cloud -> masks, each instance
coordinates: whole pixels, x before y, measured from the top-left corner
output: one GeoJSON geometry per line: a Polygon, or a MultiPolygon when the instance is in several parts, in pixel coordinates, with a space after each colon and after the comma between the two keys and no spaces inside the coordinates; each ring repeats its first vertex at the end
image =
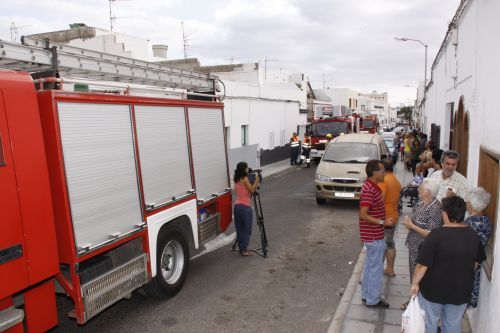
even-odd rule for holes
{"type": "MultiPolygon", "coordinates": [[[[354,1],[336,0],[179,0],[132,0],[113,2],[113,15],[119,18],[115,22],[116,31],[149,39],[153,43],[168,44],[170,58],[183,58],[182,20],[188,39],[190,56],[198,57],[202,64],[211,65],[226,62],[231,58],[236,62],[262,61],[266,58],[279,60],[268,63],[268,68],[302,72],[309,76],[314,88],[322,88],[324,75],[331,87],[348,87],[370,91],[387,89],[391,103],[414,97],[414,89],[400,88],[406,84],[417,85],[423,78],[424,48],[415,42],[396,42],[393,37],[400,36],[418,39],[429,45],[428,51],[429,73],[431,64],[444,37],[448,22],[452,18],[460,0],[358,0],[354,1]]],[[[13,21],[19,26],[29,26],[18,30],[23,34],[66,29],[69,23],[80,22],[103,28],[109,28],[109,1],[91,0],[80,2],[70,0],[46,1],[17,0],[4,3],[0,15],[0,38],[10,39],[10,25],[13,21]]]]}

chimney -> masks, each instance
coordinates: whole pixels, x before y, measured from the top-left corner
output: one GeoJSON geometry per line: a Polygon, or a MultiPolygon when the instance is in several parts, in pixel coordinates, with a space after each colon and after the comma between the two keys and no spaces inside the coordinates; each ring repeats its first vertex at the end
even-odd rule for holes
{"type": "Polygon", "coordinates": [[[158,57],[167,59],[167,55],[168,47],[167,45],[155,44],[157,45],[152,45],[153,55],[154,57],[158,57]]]}

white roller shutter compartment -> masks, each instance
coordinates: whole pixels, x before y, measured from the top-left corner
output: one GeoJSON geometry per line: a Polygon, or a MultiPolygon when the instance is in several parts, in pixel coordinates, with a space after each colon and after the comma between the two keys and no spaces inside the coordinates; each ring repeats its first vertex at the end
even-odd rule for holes
{"type": "Polygon", "coordinates": [[[224,141],[222,115],[222,109],[216,109],[188,108],[188,112],[190,132],[196,189],[199,200],[207,200],[211,198],[213,194],[222,194],[229,186],[228,181],[225,146],[224,141]]]}
{"type": "Polygon", "coordinates": [[[76,246],[81,249],[91,249],[131,232],[143,221],[138,184],[130,106],[128,105],[59,102],[58,111],[65,168],[76,246]]]}
{"type": "Polygon", "coordinates": [[[146,205],[151,209],[183,196],[193,189],[192,184],[184,107],[145,106],[134,105],[142,179],[146,205]]]}

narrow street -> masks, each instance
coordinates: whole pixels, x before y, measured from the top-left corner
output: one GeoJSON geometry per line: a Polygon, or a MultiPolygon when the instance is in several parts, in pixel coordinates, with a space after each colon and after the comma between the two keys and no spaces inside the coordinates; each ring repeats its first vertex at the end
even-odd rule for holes
{"type": "MultiPolygon", "coordinates": [[[[189,274],[183,289],[176,297],[163,302],[146,297],[141,291],[135,292],[131,300],[124,300],[102,313],[81,328],[64,314],[71,309],[71,303],[62,297],[58,297],[60,325],[54,332],[244,332],[326,332],[341,297],[339,293],[347,284],[361,248],[358,236],[357,213],[357,202],[342,201],[320,206],[316,204],[313,185],[314,166],[309,169],[291,168],[265,178],[261,190],[262,205],[269,244],[268,259],[258,256],[242,257],[227,246],[191,261],[189,274]]],[[[259,247],[258,228],[254,225],[251,244],[253,248],[259,247]]]]}

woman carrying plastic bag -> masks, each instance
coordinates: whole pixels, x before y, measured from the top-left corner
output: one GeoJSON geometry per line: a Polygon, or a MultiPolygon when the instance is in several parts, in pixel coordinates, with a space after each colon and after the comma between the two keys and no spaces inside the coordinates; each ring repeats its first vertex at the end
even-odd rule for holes
{"type": "Polygon", "coordinates": [[[420,306],[417,295],[413,295],[405,311],[402,315],[402,333],[425,333],[425,313],[420,306]]]}

